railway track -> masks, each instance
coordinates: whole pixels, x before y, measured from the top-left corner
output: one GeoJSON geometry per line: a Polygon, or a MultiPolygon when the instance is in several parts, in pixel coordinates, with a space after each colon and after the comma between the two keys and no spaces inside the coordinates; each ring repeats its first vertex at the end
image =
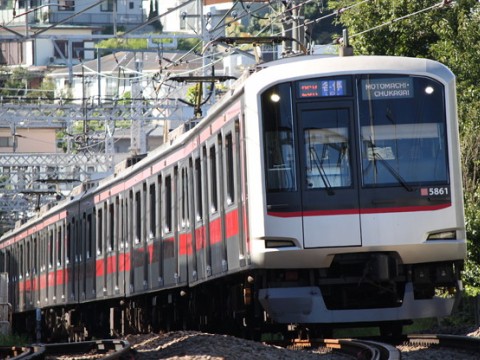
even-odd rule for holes
{"type": "Polygon", "coordinates": [[[370,340],[350,339],[324,339],[302,340],[293,340],[293,344],[289,347],[296,348],[315,348],[322,347],[327,348],[339,353],[352,356],[352,357],[357,359],[386,360],[401,360],[401,352],[392,345],[385,343],[370,340]]]}
{"type": "Polygon", "coordinates": [[[0,349],[0,359],[33,359],[40,358],[43,356],[45,349],[43,346],[12,346],[8,347],[2,346],[0,349]]]}
{"type": "Polygon", "coordinates": [[[433,334],[412,334],[393,341],[388,338],[381,338],[377,341],[358,339],[331,339],[293,340],[288,347],[296,349],[301,348],[305,349],[322,347],[330,349],[338,353],[352,356],[357,359],[388,360],[398,360],[402,359],[402,351],[395,346],[400,343],[408,347],[424,346],[433,349],[431,350],[444,348],[457,349],[463,353],[467,352],[480,359],[480,338],[468,336],[433,334]]]}
{"type": "Polygon", "coordinates": [[[0,348],[0,359],[21,360],[28,360],[45,359],[49,360],[58,359],[68,359],[73,358],[77,360],[84,359],[107,359],[109,360],[118,359],[127,354],[130,350],[130,344],[124,340],[98,340],[96,341],[90,341],[71,343],[63,343],[45,344],[20,347],[4,347],[0,348]]]}
{"type": "MultiPolygon", "coordinates": [[[[153,334],[142,337],[140,343],[135,346],[130,346],[130,341],[120,340],[104,340],[73,343],[63,343],[18,347],[0,348],[0,359],[45,359],[49,360],[58,359],[115,359],[133,357],[140,360],[149,359],[156,359],[161,356],[194,355],[202,354],[207,357],[216,356],[225,356],[229,358],[236,358],[241,353],[245,352],[245,346],[252,347],[251,343],[244,343],[241,339],[233,338],[227,339],[223,336],[215,336],[211,334],[193,333],[179,333],[173,337],[166,335],[157,335],[158,339],[152,338],[153,334]],[[226,341],[227,346],[222,343],[226,341]]],[[[326,339],[292,340],[287,343],[273,342],[269,345],[277,345],[277,349],[273,346],[270,351],[278,351],[278,346],[294,350],[312,350],[312,353],[324,353],[320,349],[327,349],[326,353],[339,354],[341,359],[346,356],[356,359],[390,360],[436,358],[449,359],[480,359],[480,338],[464,336],[448,335],[414,334],[395,339],[388,338],[370,339],[326,339]],[[419,347],[423,348],[418,354],[410,353],[419,347]]],[[[302,351],[298,354],[303,359],[302,351]]],[[[291,353],[292,359],[296,356],[291,353]]]]}
{"type": "Polygon", "coordinates": [[[480,338],[477,337],[467,336],[449,335],[433,334],[414,334],[410,335],[407,335],[407,342],[412,345],[433,346],[445,347],[454,348],[475,352],[480,356],[480,338]]]}

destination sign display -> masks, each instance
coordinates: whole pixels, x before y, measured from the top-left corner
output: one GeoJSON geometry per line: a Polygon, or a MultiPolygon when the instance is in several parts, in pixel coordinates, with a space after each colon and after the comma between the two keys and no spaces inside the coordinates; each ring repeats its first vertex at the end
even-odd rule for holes
{"type": "Polygon", "coordinates": [[[414,94],[413,82],[412,78],[385,78],[383,79],[370,79],[362,80],[361,84],[362,90],[362,100],[400,99],[398,98],[412,98],[414,94]]]}
{"type": "Polygon", "coordinates": [[[314,80],[299,81],[298,85],[299,95],[300,98],[317,97],[322,97],[343,96],[347,95],[346,80],[344,79],[318,79],[314,80]]]}

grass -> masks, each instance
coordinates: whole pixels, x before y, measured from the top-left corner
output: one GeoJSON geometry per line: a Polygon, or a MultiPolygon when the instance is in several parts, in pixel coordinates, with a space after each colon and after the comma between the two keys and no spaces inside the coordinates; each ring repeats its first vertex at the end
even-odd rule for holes
{"type": "Polygon", "coordinates": [[[30,343],[28,339],[24,336],[18,335],[4,335],[0,334],[0,346],[24,346],[29,344],[30,343]]]}

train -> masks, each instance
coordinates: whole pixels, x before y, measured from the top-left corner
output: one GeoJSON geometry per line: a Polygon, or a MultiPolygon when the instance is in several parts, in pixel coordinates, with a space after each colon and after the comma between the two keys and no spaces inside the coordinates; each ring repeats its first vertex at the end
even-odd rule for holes
{"type": "Polygon", "coordinates": [[[66,199],[42,208],[37,215],[4,234],[0,240],[0,270],[9,273],[9,295],[16,331],[25,332],[41,329],[41,338],[76,340],[109,334],[116,337],[130,332],[183,329],[193,329],[240,334],[254,338],[273,331],[305,331],[322,337],[338,326],[377,326],[382,334],[401,334],[404,325],[416,319],[450,315],[462,291],[461,275],[467,253],[461,176],[455,76],[444,64],[428,59],[387,56],[335,56],[303,55],[253,65],[195,126],[181,127],[172,132],[169,141],[149,153],[133,156],[116,165],[114,174],[98,181],[81,184],[66,199]]]}

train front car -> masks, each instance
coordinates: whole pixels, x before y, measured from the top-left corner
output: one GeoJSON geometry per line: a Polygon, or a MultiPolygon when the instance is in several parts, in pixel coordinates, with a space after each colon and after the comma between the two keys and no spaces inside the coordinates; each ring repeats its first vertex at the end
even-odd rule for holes
{"type": "Polygon", "coordinates": [[[249,205],[252,265],[258,269],[254,276],[259,300],[271,319],[277,323],[322,324],[375,324],[385,331],[401,331],[403,323],[415,318],[444,316],[450,314],[461,285],[460,274],[466,254],[466,250],[456,108],[455,77],[447,68],[436,62],[424,59],[388,57],[346,57],[342,58],[313,58],[297,61],[284,61],[254,74],[246,85],[246,142],[251,150],[257,143],[262,151],[247,151],[248,193],[264,196],[250,196],[249,205]],[[260,128],[254,127],[256,116],[260,128]]]}

